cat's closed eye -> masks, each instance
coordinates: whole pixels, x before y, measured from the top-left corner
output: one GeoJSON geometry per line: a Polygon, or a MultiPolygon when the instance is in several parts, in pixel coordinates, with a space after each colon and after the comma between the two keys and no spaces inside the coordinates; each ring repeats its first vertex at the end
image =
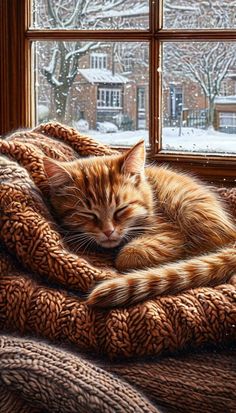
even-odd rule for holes
{"type": "Polygon", "coordinates": [[[119,208],[117,208],[114,214],[114,217],[115,219],[120,217],[124,211],[128,208],[129,205],[124,205],[126,206],[123,206],[119,208]]]}
{"type": "Polygon", "coordinates": [[[79,214],[87,218],[92,220],[97,221],[99,220],[98,216],[94,213],[90,212],[83,212],[85,211],[79,213],[79,214]]]}

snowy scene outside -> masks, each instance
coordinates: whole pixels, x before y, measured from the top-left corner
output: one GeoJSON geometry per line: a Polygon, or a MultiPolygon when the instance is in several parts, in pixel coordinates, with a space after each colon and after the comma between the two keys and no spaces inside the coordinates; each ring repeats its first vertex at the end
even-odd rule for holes
{"type": "MultiPolygon", "coordinates": [[[[100,41],[38,41],[33,43],[35,58],[35,86],[37,123],[55,119],[73,126],[83,133],[93,136],[99,140],[114,145],[127,146],[142,138],[149,144],[149,129],[151,117],[149,111],[150,91],[154,90],[149,81],[149,41],[110,41],[103,39],[100,41]]],[[[160,137],[163,151],[196,152],[225,154],[236,153],[236,43],[231,41],[203,41],[171,42],[161,41],[162,58],[158,70],[162,84],[162,108],[161,119],[162,133],[160,137]]],[[[33,28],[96,30],[147,30],[149,23],[149,0],[81,0],[34,0],[33,5],[33,28]]],[[[190,0],[165,0],[164,5],[164,25],[166,29],[231,28],[235,27],[235,1],[204,0],[197,2],[190,0]]]]}
{"type": "Polygon", "coordinates": [[[148,136],[149,113],[148,109],[149,79],[149,51],[147,42],[64,42],[35,42],[35,53],[37,61],[35,86],[37,99],[37,123],[50,119],[56,119],[64,123],[75,126],[80,132],[85,133],[89,130],[99,130],[106,134],[116,131],[118,137],[119,131],[133,131],[137,129],[146,129],[145,135],[148,136]]]}
{"type": "Polygon", "coordinates": [[[80,1],[76,0],[34,0],[33,5],[33,27],[47,29],[76,29],[85,30],[94,29],[98,30],[125,29],[148,29],[149,23],[148,17],[149,11],[149,0],[84,0],[80,1]]]}
{"type": "Polygon", "coordinates": [[[163,43],[163,116],[162,120],[163,128],[162,144],[164,149],[184,150],[216,152],[227,152],[236,153],[236,69],[236,44],[232,42],[177,42],[173,43],[163,43]]]}
{"type": "Polygon", "coordinates": [[[235,10],[236,6],[235,0],[183,0],[164,0],[164,27],[174,29],[193,29],[216,28],[227,29],[236,27],[236,14],[235,10]]]}

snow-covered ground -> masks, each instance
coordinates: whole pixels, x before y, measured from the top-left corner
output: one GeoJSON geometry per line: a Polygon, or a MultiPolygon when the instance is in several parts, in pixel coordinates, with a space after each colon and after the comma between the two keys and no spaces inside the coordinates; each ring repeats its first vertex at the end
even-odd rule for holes
{"type": "Polygon", "coordinates": [[[94,130],[89,130],[86,134],[103,143],[120,146],[125,146],[134,144],[138,141],[144,138],[147,144],[149,143],[149,135],[147,130],[125,131],[119,131],[115,133],[104,133],[94,130]]]}
{"type": "Polygon", "coordinates": [[[229,134],[209,129],[206,130],[194,128],[182,128],[181,135],[179,137],[179,128],[174,128],[168,127],[163,129],[163,137],[162,142],[164,150],[176,150],[180,151],[203,152],[226,153],[236,153],[236,134],[229,134]]]}
{"type": "MultiPolygon", "coordinates": [[[[205,152],[231,154],[236,152],[236,134],[228,134],[217,131],[211,129],[207,130],[186,127],[182,129],[180,137],[179,134],[179,128],[172,127],[163,128],[163,136],[162,140],[163,150],[170,151],[176,151],[180,152],[184,151],[197,152],[205,152]]],[[[94,130],[89,130],[87,134],[102,142],[109,144],[122,146],[131,145],[144,138],[147,144],[149,140],[147,130],[127,131],[119,131],[116,133],[108,133],[104,134],[94,130]]]]}

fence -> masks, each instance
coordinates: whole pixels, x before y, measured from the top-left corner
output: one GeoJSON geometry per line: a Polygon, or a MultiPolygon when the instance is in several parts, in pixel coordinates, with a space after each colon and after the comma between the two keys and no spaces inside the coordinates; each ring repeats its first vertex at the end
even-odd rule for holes
{"type": "Polygon", "coordinates": [[[163,126],[166,127],[180,127],[178,126],[186,127],[190,127],[199,128],[203,129],[207,127],[208,119],[208,111],[209,110],[206,109],[202,110],[185,110],[179,114],[180,115],[175,118],[171,118],[170,116],[165,116],[164,118],[164,122],[163,126]]]}

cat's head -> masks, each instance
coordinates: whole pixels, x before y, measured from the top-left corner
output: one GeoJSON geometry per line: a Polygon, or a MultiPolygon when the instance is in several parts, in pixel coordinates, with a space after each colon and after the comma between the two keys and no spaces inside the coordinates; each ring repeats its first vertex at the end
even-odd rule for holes
{"type": "Polygon", "coordinates": [[[106,248],[113,248],[128,240],[135,233],[142,233],[153,211],[153,204],[151,187],[146,180],[144,172],[145,160],[145,146],[143,140],[123,154],[111,156],[97,157],[79,159],[71,162],[58,162],[48,158],[44,158],[44,168],[49,180],[51,191],[51,202],[61,225],[73,233],[74,240],[85,244],[90,242],[106,248]]]}

